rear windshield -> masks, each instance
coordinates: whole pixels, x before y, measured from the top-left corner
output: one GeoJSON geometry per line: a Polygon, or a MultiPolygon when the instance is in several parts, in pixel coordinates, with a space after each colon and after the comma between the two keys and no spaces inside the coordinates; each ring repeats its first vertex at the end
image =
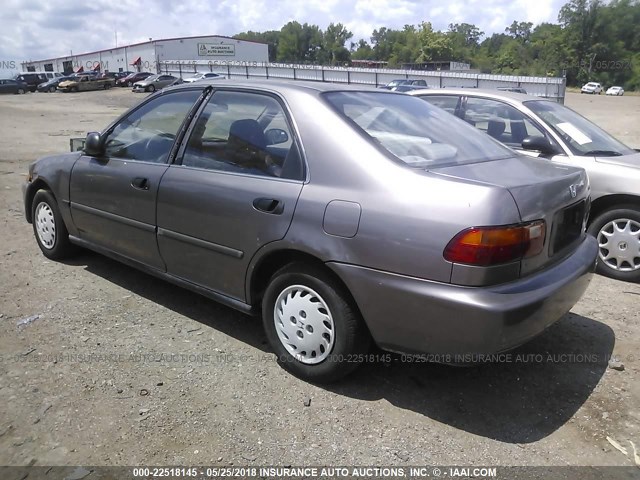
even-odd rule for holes
{"type": "Polygon", "coordinates": [[[340,114],[348,118],[361,131],[386,151],[411,167],[420,168],[430,168],[487,161],[513,156],[514,152],[458,118],[418,98],[400,94],[376,92],[327,92],[323,96],[340,114]]]}

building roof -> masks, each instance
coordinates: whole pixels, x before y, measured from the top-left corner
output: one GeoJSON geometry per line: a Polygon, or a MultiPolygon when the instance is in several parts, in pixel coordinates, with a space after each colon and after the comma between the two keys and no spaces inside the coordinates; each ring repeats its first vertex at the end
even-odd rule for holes
{"type": "Polygon", "coordinates": [[[71,55],[62,55],[62,56],[43,59],[32,60],[21,62],[22,64],[46,62],[65,58],[69,58],[102,53],[120,49],[133,47],[161,42],[165,42],[181,40],[188,40],[217,37],[232,40],[239,42],[253,43],[267,45],[267,43],[250,40],[238,39],[231,37],[220,35],[199,35],[201,36],[180,37],[153,39],[145,42],[141,42],[127,45],[114,46],[114,47],[89,52],[85,52],[71,55]]]}

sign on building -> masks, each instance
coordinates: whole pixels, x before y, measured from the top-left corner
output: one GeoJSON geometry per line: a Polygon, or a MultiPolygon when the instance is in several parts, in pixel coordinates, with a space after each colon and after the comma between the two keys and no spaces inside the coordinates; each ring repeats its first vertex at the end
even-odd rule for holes
{"type": "Polygon", "coordinates": [[[202,43],[198,43],[198,56],[235,56],[235,45],[231,44],[220,44],[202,43]]]}

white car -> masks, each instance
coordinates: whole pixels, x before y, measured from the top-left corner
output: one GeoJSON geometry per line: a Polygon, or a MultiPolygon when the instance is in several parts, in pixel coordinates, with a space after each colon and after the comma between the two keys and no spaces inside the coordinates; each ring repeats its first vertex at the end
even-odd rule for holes
{"type": "Polygon", "coordinates": [[[618,86],[612,86],[606,91],[606,95],[610,95],[621,96],[624,94],[624,90],[622,87],[618,86]]]}
{"type": "Polygon", "coordinates": [[[190,83],[205,79],[224,79],[225,77],[226,76],[215,73],[211,72],[207,72],[205,73],[196,73],[195,75],[183,79],[185,83],[190,83]]]}
{"type": "Polygon", "coordinates": [[[588,82],[588,83],[584,85],[581,89],[581,93],[594,94],[601,94],[603,90],[603,88],[600,83],[594,82],[588,82]]]}

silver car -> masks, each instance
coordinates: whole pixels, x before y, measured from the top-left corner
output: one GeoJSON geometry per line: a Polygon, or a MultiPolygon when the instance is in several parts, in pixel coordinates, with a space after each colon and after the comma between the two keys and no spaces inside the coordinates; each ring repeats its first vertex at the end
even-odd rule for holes
{"type": "Polygon", "coordinates": [[[151,95],[100,133],[88,133],[83,151],[44,158],[31,165],[24,189],[25,212],[44,256],[56,260],[72,253],[76,245],[92,249],[247,313],[261,314],[268,339],[280,362],[289,372],[316,383],[336,380],[377,355],[369,353],[371,342],[389,351],[430,354],[433,360],[456,364],[471,355],[507,351],[537,335],[560,318],[579,300],[591,278],[597,254],[596,240],[585,234],[590,187],[584,170],[521,157],[465,123],[419,99],[387,91],[320,83],[224,81],[183,84],[151,95]]]}
{"type": "Polygon", "coordinates": [[[624,281],[640,281],[640,153],[626,146],[586,119],[570,109],[550,100],[507,92],[503,92],[462,89],[443,89],[438,91],[426,90],[409,93],[419,97],[454,114],[512,148],[529,155],[545,158],[556,164],[585,168],[590,178],[592,202],[588,231],[598,239],[599,247],[598,273],[624,281]]]}
{"type": "Polygon", "coordinates": [[[154,92],[163,88],[173,83],[178,79],[171,75],[156,74],[158,75],[152,75],[144,79],[133,84],[132,92],[154,92]]]}

